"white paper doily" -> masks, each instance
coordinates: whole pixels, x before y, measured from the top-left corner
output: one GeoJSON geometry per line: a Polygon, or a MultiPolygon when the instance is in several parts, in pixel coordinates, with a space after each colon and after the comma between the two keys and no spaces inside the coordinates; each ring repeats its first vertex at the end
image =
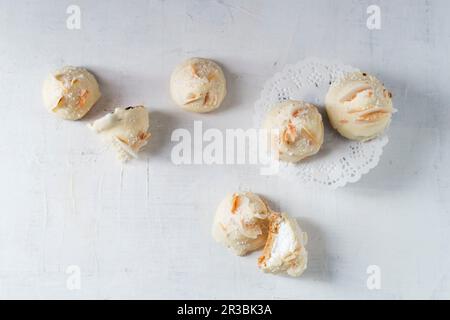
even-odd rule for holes
{"type": "Polygon", "coordinates": [[[357,68],[334,61],[326,61],[315,58],[310,58],[301,61],[294,65],[288,65],[280,72],[267,81],[261,93],[260,99],[255,103],[255,126],[260,128],[267,113],[276,103],[289,99],[306,101],[317,106],[323,116],[325,133],[324,142],[319,153],[296,164],[280,162],[278,174],[282,176],[304,184],[310,183],[322,185],[333,189],[343,186],[349,182],[357,182],[363,174],[368,172],[378,164],[383,148],[388,142],[387,134],[366,142],[351,141],[342,137],[329,125],[324,106],[325,97],[331,83],[337,80],[348,72],[358,71],[357,68]]]}

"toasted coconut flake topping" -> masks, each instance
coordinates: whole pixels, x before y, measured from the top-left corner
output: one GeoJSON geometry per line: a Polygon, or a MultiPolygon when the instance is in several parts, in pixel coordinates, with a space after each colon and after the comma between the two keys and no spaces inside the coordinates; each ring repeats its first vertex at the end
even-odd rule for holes
{"type": "Polygon", "coordinates": [[[361,87],[360,87],[350,92],[342,98],[341,98],[340,102],[349,102],[355,99],[359,93],[369,90],[369,94],[373,94],[372,88],[370,86],[366,85],[361,87]]]}
{"type": "Polygon", "coordinates": [[[118,136],[116,138],[123,143],[127,145],[129,145],[129,143],[128,139],[118,136]]]}
{"type": "Polygon", "coordinates": [[[183,104],[189,104],[196,101],[200,100],[202,97],[199,95],[193,94],[195,93],[190,93],[187,97],[185,103],[183,104]]]}
{"type": "Polygon", "coordinates": [[[84,106],[86,103],[87,97],[89,93],[89,91],[85,89],[83,89],[77,101],[77,106],[84,107],[84,106]]]}
{"type": "Polygon", "coordinates": [[[59,109],[62,108],[65,102],[65,98],[63,95],[58,101],[56,105],[52,110],[54,112],[59,109]]]}
{"type": "Polygon", "coordinates": [[[138,134],[138,138],[141,140],[146,140],[150,137],[150,133],[144,132],[142,131],[138,134]]]}
{"type": "Polygon", "coordinates": [[[351,114],[361,112],[372,109],[373,108],[375,107],[373,105],[369,105],[367,106],[363,106],[354,108],[347,111],[347,113],[351,114]]]}
{"type": "Polygon", "coordinates": [[[382,118],[389,114],[390,113],[384,110],[379,110],[377,111],[370,112],[360,116],[357,120],[361,122],[373,122],[377,121],[382,118]]]}
{"type": "Polygon", "coordinates": [[[299,115],[302,110],[298,109],[296,110],[292,113],[293,118],[294,117],[300,116],[299,115]]]}
{"type": "Polygon", "coordinates": [[[266,257],[263,255],[261,255],[258,259],[258,265],[261,265],[266,266],[266,257]]]}
{"type": "Polygon", "coordinates": [[[217,75],[216,76],[216,72],[218,71],[214,70],[210,72],[207,77],[208,81],[211,81],[215,79],[217,75]]]}
{"type": "Polygon", "coordinates": [[[203,104],[206,105],[207,105],[210,100],[210,97],[209,92],[207,92],[204,97],[204,99],[203,104]]]}
{"type": "Polygon", "coordinates": [[[301,136],[308,140],[309,141],[314,144],[317,144],[316,140],[314,136],[309,130],[304,127],[301,130],[301,136]]]}
{"type": "Polygon", "coordinates": [[[284,142],[288,143],[287,144],[295,142],[296,136],[297,138],[297,132],[296,128],[290,120],[287,127],[288,128],[284,131],[283,138],[284,142]]]}
{"type": "Polygon", "coordinates": [[[192,75],[196,76],[197,78],[198,76],[197,71],[194,64],[190,64],[190,67],[192,75]]]}
{"type": "Polygon", "coordinates": [[[241,201],[240,196],[238,194],[234,194],[232,200],[232,205],[231,210],[232,214],[235,214],[237,210],[240,205],[241,201]]]}

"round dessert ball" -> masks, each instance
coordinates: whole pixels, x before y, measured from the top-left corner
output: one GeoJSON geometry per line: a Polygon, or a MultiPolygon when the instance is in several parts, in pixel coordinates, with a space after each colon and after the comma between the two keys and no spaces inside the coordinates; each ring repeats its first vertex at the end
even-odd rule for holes
{"type": "Polygon", "coordinates": [[[288,100],[278,104],[269,111],[264,124],[264,128],[269,130],[270,135],[271,149],[278,155],[280,160],[288,162],[296,162],[313,155],[319,151],[324,139],[324,129],[321,115],[318,110],[314,105],[300,101],[288,100]]]}
{"type": "Polygon", "coordinates": [[[392,95],[376,77],[360,72],[356,72],[348,74],[338,81],[332,84],[327,94],[325,102],[328,116],[332,126],[343,136],[351,140],[366,141],[374,138],[383,133],[390,123],[393,110],[392,95]]]}
{"type": "Polygon", "coordinates": [[[226,94],[226,81],[222,70],[218,64],[210,60],[201,58],[192,58],[183,62],[175,68],[172,74],[170,82],[170,90],[172,98],[178,106],[186,110],[201,113],[209,112],[219,107],[223,100],[226,94]]]}
{"type": "Polygon", "coordinates": [[[72,120],[77,120],[83,118],[101,96],[98,84],[94,76],[87,70],[80,67],[67,66],[49,75],[44,82],[43,87],[43,97],[44,103],[48,111],[63,119],[72,120]]]}
{"type": "Polygon", "coordinates": [[[213,238],[218,242],[232,249],[234,253],[240,256],[259,249],[263,247],[267,239],[268,231],[268,222],[267,218],[270,213],[270,209],[258,195],[249,192],[231,194],[225,197],[219,205],[216,212],[212,232],[213,238]]]}

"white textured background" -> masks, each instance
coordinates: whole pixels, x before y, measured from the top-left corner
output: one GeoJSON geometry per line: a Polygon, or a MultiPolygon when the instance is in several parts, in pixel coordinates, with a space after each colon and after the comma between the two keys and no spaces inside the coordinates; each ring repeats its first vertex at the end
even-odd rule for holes
{"type": "Polygon", "coordinates": [[[0,298],[387,298],[450,298],[450,137],[448,104],[450,100],[450,26],[448,1],[220,1],[24,1],[0,0],[0,165],[0,298]],[[265,80],[288,64],[310,56],[338,59],[378,75],[394,93],[395,104],[398,109],[389,132],[390,140],[379,165],[359,182],[334,192],[288,185],[276,177],[260,176],[256,166],[174,166],[170,160],[172,130],[181,127],[192,129],[194,119],[204,120],[204,127],[229,128],[248,128],[252,126],[253,105],[265,80]],[[282,209],[299,218],[310,237],[310,262],[308,271],[299,279],[263,274],[256,269],[256,254],[243,258],[236,257],[212,241],[210,227],[215,207],[224,195],[239,188],[248,188],[267,197],[277,209],[282,209]],[[183,112],[173,105],[168,94],[168,79],[175,64],[190,56],[210,57],[222,63],[227,76],[229,93],[221,109],[207,116],[183,112]],[[86,127],[86,123],[117,105],[146,104],[152,111],[153,140],[141,159],[121,167],[112,154],[101,149],[99,140],[86,127]],[[72,122],[59,120],[47,113],[41,102],[41,84],[48,72],[66,64],[86,66],[97,75],[104,96],[84,121],[72,122]],[[82,12],[82,30],[67,30],[65,9],[71,4],[80,5],[82,12]],[[369,31],[366,26],[366,7],[371,4],[381,5],[382,30],[369,31]],[[373,264],[380,266],[382,273],[382,290],[371,291],[366,288],[366,267],[373,264]],[[66,287],[68,265],[78,265],[81,269],[81,290],[70,291],[66,287]]]}

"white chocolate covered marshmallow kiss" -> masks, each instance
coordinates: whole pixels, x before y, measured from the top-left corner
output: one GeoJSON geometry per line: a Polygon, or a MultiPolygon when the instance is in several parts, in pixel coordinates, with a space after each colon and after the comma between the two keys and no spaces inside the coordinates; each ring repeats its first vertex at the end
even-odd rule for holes
{"type": "Polygon", "coordinates": [[[264,122],[263,127],[268,130],[270,136],[271,150],[276,153],[280,160],[288,162],[297,162],[315,154],[320,150],[324,137],[324,129],[321,115],[318,110],[314,105],[300,101],[288,100],[276,105],[269,111],[264,122]]]}
{"type": "Polygon", "coordinates": [[[146,145],[150,137],[149,128],[149,114],[146,108],[142,106],[134,106],[136,107],[117,108],[112,112],[97,120],[90,126],[91,129],[98,133],[105,142],[110,146],[114,148],[118,155],[119,160],[123,161],[127,161],[133,158],[137,158],[137,155],[141,148],[146,145]]]}
{"type": "Polygon", "coordinates": [[[268,223],[267,218],[270,213],[270,210],[262,199],[256,194],[249,192],[243,192],[241,193],[236,193],[226,196],[218,206],[213,224],[212,233],[214,239],[232,250],[237,255],[241,256],[251,252],[262,248],[266,241],[268,233],[268,223]]]}
{"type": "Polygon", "coordinates": [[[85,116],[101,96],[98,84],[94,76],[88,70],[80,67],[66,66],[49,75],[44,82],[42,92],[44,104],[50,113],[52,113],[61,118],[68,120],[78,120],[85,116]]]}
{"type": "Polygon", "coordinates": [[[170,91],[172,98],[177,105],[186,110],[199,113],[209,112],[218,108],[221,104],[226,94],[226,82],[224,74],[220,66],[214,62],[210,60],[202,58],[192,58],[183,62],[175,68],[171,76],[170,83],[170,91]]]}
{"type": "Polygon", "coordinates": [[[343,136],[352,140],[366,141],[374,138],[382,134],[391,122],[391,118],[394,111],[392,100],[392,95],[377,78],[368,74],[360,72],[354,72],[346,75],[338,81],[332,84],[325,98],[326,109],[331,125],[343,136]]]}
{"type": "Polygon", "coordinates": [[[273,212],[269,217],[269,231],[268,238],[263,251],[263,255],[258,259],[258,265],[264,272],[277,273],[286,273],[291,276],[296,277],[301,275],[307,267],[307,262],[308,254],[305,247],[307,242],[307,234],[301,230],[296,220],[283,213],[279,213],[273,212]]]}

